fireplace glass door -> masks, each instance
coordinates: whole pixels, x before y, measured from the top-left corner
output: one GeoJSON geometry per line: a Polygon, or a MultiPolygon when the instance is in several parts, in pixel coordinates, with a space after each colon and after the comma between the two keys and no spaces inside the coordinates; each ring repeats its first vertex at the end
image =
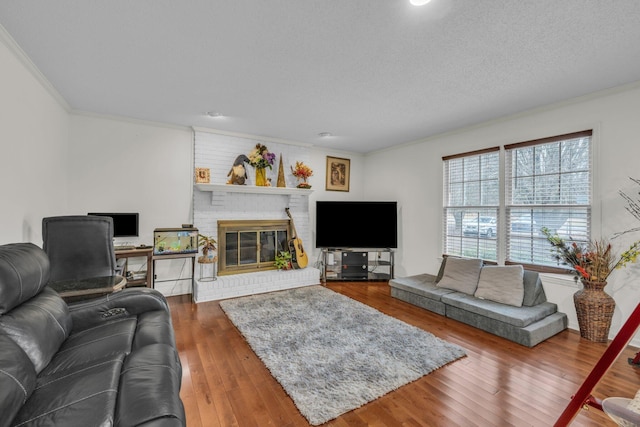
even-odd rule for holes
{"type": "Polygon", "coordinates": [[[288,250],[287,244],[288,236],[288,221],[282,220],[280,221],[219,221],[219,242],[220,251],[219,262],[219,275],[252,272],[270,269],[274,269],[275,255],[280,251],[288,250]]]}

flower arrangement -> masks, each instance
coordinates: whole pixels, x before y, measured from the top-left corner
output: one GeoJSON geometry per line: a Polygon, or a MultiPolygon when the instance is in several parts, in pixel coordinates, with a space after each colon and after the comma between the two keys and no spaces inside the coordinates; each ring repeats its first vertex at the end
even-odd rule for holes
{"type": "Polygon", "coordinates": [[[298,161],[296,161],[295,169],[293,166],[291,167],[292,171],[292,173],[296,178],[303,179],[307,179],[311,176],[313,175],[313,170],[302,162],[298,161]]]}
{"type": "Polygon", "coordinates": [[[258,169],[263,169],[267,168],[272,169],[272,166],[274,163],[276,155],[273,153],[269,152],[266,146],[262,144],[258,143],[252,151],[248,155],[250,165],[258,169]]]}
{"type": "Polygon", "coordinates": [[[569,265],[575,271],[577,276],[587,281],[601,282],[605,282],[613,270],[621,268],[625,266],[629,263],[635,263],[640,252],[640,241],[633,242],[628,249],[618,256],[614,254],[611,243],[604,239],[589,242],[585,244],[579,244],[573,241],[569,244],[556,234],[552,234],[548,228],[543,227],[541,231],[552,245],[552,249],[555,253],[555,258],[564,264],[569,265]]]}
{"type": "Polygon", "coordinates": [[[291,166],[292,173],[297,179],[303,181],[296,187],[301,188],[311,188],[311,186],[307,183],[307,179],[313,175],[313,170],[302,162],[296,161],[295,167],[291,166]]]}

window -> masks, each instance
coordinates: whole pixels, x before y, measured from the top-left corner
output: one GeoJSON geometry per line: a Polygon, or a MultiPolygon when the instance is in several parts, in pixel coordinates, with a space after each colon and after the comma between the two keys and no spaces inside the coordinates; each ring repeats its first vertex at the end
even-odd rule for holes
{"type": "Polygon", "coordinates": [[[444,213],[445,222],[444,227],[444,239],[445,253],[458,256],[483,258],[489,260],[497,260],[497,245],[499,198],[499,147],[486,150],[443,158],[444,164],[444,184],[445,188],[444,213]]]}
{"type": "Polygon", "coordinates": [[[569,240],[578,241],[586,241],[590,239],[591,187],[591,130],[547,139],[505,146],[505,197],[507,228],[506,261],[525,264],[559,266],[558,261],[554,259],[549,249],[549,244],[540,230],[545,227],[569,240]]]}
{"type": "Polygon", "coordinates": [[[443,158],[444,168],[444,254],[481,258],[494,261],[540,266],[543,270],[552,267],[565,268],[554,259],[549,244],[540,230],[544,227],[568,240],[582,242],[590,240],[590,229],[592,193],[591,172],[592,167],[591,130],[504,146],[504,179],[500,175],[499,148],[447,157],[443,158]],[[497,227],[502,218],[505,222],[504,227],[497,227]],[[500,188],[505,189],[500,197],[500,188]]]}

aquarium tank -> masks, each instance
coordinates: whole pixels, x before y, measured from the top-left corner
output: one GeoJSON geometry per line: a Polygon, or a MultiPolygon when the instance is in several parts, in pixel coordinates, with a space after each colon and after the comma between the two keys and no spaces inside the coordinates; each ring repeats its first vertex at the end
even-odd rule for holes
{"type": "Polygon", "coordinates": [[[154,255],[166,255],[192,253],[198,253],[198,228],[158,228],[154,230],[154,255]]]}

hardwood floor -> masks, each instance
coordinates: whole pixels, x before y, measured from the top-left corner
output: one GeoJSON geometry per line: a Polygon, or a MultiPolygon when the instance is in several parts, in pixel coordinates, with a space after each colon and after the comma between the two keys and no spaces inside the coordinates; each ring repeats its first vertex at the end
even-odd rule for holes
{"type": "MultiPolygon", "coordinates": [[[[594,343],[580,338],[579,333],[567,330],[530,349],[392,298],[387,283],[333,282],[327,287],[465,348],[467,356],[361,407],[325,424],[325,426],[552,426],[582,382],[606,348],[606,344],[594,343]]],[[[189,427],[208,426],[309,426],[308,422],[298,411],[292,401],[253,352],[216,302],[191,303],[189,295],[169,298],[183,370],[182,397],[189,427]]],[[[594,396],[601,398],[616,396],[633,397],[640,386],[640,368],[629,365],[627,359],[639,350],[631,347],[626,349],[594,391],[594,396]]],[[[592,408],[579,412],[571,426],[616,426],[605,414],[592,408]]]]}

